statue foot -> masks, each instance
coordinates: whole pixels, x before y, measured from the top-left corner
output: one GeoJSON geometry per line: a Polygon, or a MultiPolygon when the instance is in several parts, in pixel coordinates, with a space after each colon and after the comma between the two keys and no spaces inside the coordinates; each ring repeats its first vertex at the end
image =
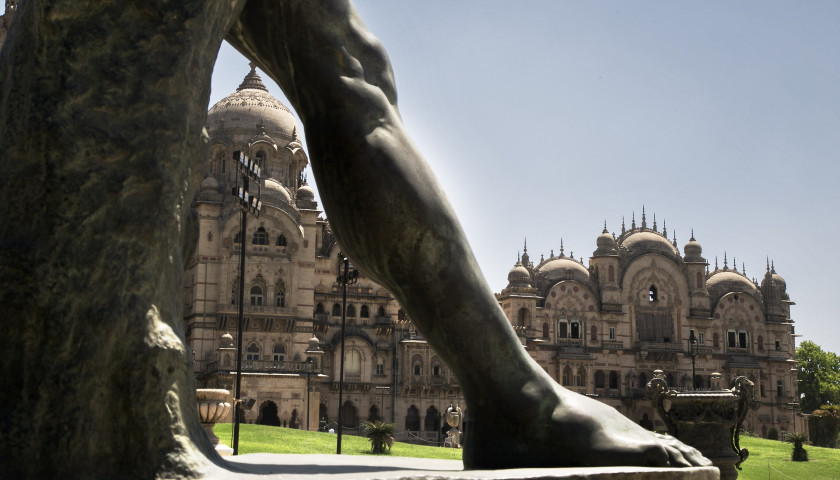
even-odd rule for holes
{"type": "MultiPolygon", "coordinates": [[[[470,405],[469,420],[464,456],[465,469],[491,469],[586,466],[626,466],[671,467],[712,466],[711,462],[697,450],[672,437],[651,432],[638,425],[608,405],[564,389],[545,376],[541,376],[519,391],[518,398],[508,404],[483,402],[470,405]]],[[[484,398],[500,398],[498,394],[484,398]]]]}

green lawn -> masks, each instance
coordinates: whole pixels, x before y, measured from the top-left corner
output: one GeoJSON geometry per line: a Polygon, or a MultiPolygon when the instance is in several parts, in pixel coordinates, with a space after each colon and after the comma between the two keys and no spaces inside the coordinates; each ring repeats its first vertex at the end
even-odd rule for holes
{"type": "MultiPolygon", "coordinates": [[[[741,437],[741,445],[751,451],[739,474],[739,480],[840,480],[840,449],[829,449],[810,446],[805,446],[809,456],[809,462],[794,462],[790,460],[793,444],[751,437],[741,437]]],[[[308,454],[321,453],[336,453],[336,434],[309,432],[293,429],[244,424],[240,428],[240,453],[255,453],[259,452],[308,454]]],[[[461,450],[457,449],[422,446],[396,442],[390,454],[396,456],[461,460],[461,450]]],[[[350,435],[342,435],[342,454],[357,455],[370,455],[370,444],[366,438],[350,435]]],[[[217,424],[214,431],[224,444],[232,445],[232,424],[217,424]]]]}
{"type": "MultiPolygon", "coordinates": [[[[307,432],[302,430],[247,424],[241,424],[239,449],[241,454],[252,453],[284,453],[309,454],[336,453],[336,434],[316,432],[307,432]]],[[[417,445],[395,442],[389,455],[422,458],[432,458],[461,460],[461,449],[417,445]]],[[[342,454],[355,455],[371,455],[371,445],[367,438],[351,435],[342,435],[342,454]]],[[[223,443],[232,446],[232,424],[217,424],[213,430],[223,443]]]]}

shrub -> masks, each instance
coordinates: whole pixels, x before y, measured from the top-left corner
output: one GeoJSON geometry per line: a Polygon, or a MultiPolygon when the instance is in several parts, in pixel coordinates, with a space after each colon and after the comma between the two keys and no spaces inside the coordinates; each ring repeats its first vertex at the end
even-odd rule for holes
{"type": "Polygon", "coordinates": [[[365,421],[362,425],[366,435],[369,439],[372,447],[372,453],[377,454],[385,453],[386,444],[390,448],[390,444],[393,443],[393,434],[395,430],[395,424],[378,421],[373,422],[365,421]]]}
{"type": "Polygon", "coordinates": [[[789,433],[787,436],[787,441],[793,443],[792,461],[796,461],[801,462],[808,461],[808,456],[807,452],[803,447],[803,443],[807,443],[808,439],[808,435],[805,433],[789,433]]]}
{"type": "Polygon", "coordinates": [[[772,427],[768,429],[766,438],[772,440],[778,440],[779,438],[779,432],[777,428],[776,427],[772,427]]]}

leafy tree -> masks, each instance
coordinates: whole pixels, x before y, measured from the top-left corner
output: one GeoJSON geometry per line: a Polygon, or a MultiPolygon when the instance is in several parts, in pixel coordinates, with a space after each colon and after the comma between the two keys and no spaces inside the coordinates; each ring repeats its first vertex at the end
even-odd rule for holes
{"type": "Polygon", "coordinates": [[[796,358],[798,371],[799,391],[802,395],[801,402],[801,411],[808,412],[818,409],[823,405],[840,405],[840,358],[835,353],[823,351],[819,346],[810,341],[803,341],[796,350],[796,358]]]}
{"type": "Polygon", "coordinates": [[[371,422],[366,420],[362,425],[366,435],[369,439],[372,447],[372,453],[377,454],[381,454],[385,452],[386,444],[390,448],[389,443],[393,441],[393,435],[396,425],[393,423],[386,423],[379,421],[371,422]]]}
{"type": "Polygon", "coordinates": [[[835,448],[838,437],[838,433],[840,433],[840,406],[836,405],[824,405],[819,409],[813,411],[813,415],[810,419],[810,428],[812,440],[815,445],[831,448],[835,448]]]}

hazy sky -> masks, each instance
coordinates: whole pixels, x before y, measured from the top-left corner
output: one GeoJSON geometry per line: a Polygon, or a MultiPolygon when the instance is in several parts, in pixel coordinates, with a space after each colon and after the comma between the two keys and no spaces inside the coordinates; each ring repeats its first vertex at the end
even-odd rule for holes
{"type": "MultiPolygon", "coordinates": [[[[767,256],[787,282],[797,333],[833,352],[840,353],[840,335],[836,276],[840,275],[837,210],[840,199],[835,183],[840,172],[840,2],[777,2],[475,1],[427,0],[420,2],[361,0],[355,3],[369,29],[384,43],[395,69],[402,118],[449,196],[493,291],[500,292],[527,236],[529,254],[534,262],[560,249],[561,237],[567,253],[588,262],[604,223],[616,234],[645,208],[649,227],[655,214],[659,229],[666,222],[670,237],[675,230],[680,250],[693,230],[712,269],[725,257],[761,281],[767,256]]],[[[221,52],[215,71],[211,105],[235,90],[248,70],[247,61],[226,45],[221,52]]],[[[279,89],[262,74],[272,94],[285,101],[279,89]]]]}

